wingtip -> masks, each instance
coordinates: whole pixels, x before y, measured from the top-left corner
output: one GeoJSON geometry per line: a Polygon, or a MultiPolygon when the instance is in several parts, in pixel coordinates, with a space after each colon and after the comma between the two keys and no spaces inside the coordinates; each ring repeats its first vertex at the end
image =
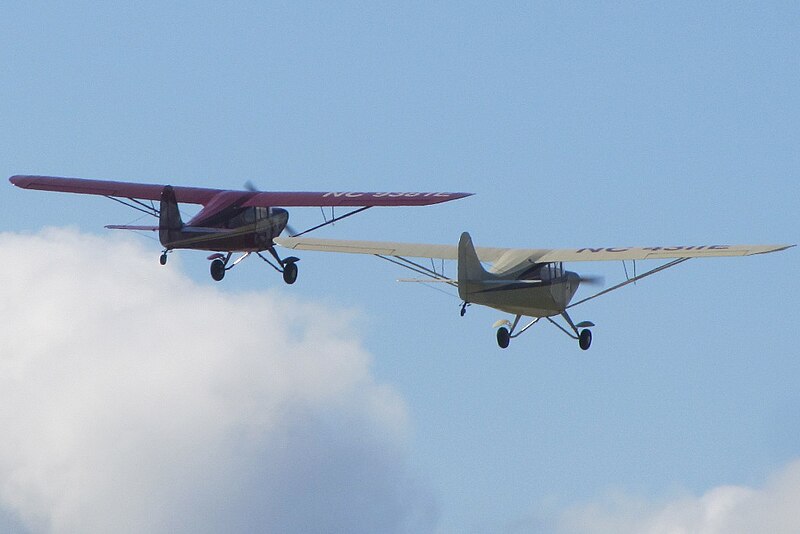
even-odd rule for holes
{"type": "Polygon", "coordinates": [[[31,184],[34,183],[37,176],[33,175],[14,175],[9,178],[9,182],[18,187],[25,188],[31,188],[31,184]]]}
{"type": "Polygon", "coordinates": [[[445,193],[423,193],[425,200],[422,204],[424,205],[437,204],[458,200],[474,195],[476,193],[466,192],[449,192],[445,193]]]}
{"type": "Polygon", "coordinates": [[[774,245],[761,247],[763,250],[758,250],[749,254],[750,255],[754,255],[765,254],[784,251],[795,247],[795,244],[783,244],[779,245],[774,245]]]}

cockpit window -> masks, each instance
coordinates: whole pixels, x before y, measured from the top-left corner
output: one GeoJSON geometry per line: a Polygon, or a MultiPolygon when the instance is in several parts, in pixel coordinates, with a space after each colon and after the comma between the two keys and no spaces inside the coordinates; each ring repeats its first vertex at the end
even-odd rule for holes
{"type": "Polygon", "coordinates": [[[521,278],[526,279],[539,279],[545,281],[562,278],[564,274],[563,263],[559,262],[555,263],[551,263],[539,264],[532,269],[526,272],[521,278]]]}

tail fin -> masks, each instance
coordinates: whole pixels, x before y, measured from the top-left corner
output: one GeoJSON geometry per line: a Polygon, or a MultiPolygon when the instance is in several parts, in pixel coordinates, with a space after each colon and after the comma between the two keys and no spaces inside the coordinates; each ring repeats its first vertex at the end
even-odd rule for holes
{"type": "Polygon", "coordinates": [[[485,270],[481,264],[469,233],[465,232],[461,234],[458,249],[458,288],[460,298],[466,302],[470,301],[469,297],[471,282],[478,282],[492,277],[492,275],[485,270]]]}
{"type": "Polygon", "coordinates": [[[169,247],[169,244],[177,239],[183,226],[175,194],[173,188],[167,184],[162,191],[160,201],[159,234],[160,243],[165,247],[169,247]]]}

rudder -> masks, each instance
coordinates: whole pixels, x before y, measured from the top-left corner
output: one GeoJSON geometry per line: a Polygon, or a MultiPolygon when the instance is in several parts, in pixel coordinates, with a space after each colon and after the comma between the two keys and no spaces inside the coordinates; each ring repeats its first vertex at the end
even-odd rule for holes
{"type": "Polygon", "coordinates": [[[161,243],[164,247],[169,248],[169,244],[177,239],[183,226],[174,190],[172,186],[166,185],[162,191],[160,201],[159,232],[159,238],[161,243]]]}
{"type": "Polygon", "coordinates": [[[468,232],[462,232],[458,247],[458,288],[460,298],[466,302],[470,302],[469,298],[471,282],[480,282],[493,276],[485,270],[481,264],[472,241],[471,237],[468,232]]]}

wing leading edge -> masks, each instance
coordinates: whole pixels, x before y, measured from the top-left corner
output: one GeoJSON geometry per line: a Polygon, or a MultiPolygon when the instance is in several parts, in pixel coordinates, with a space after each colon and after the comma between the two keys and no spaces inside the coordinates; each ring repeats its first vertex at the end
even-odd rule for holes
{"type": "MultiPolygon", "coordinates": [[[[416,192],[258,192],[177,186],[173,187],[177,202],[207,205],[218,196],[225,196],[226,203],[232,201],[242,207],[337,207],[390,206],[419,206],[436,204],[469,196],[473,193],[416,192]]],[[[134,199],[158,201],[165,185],[31,175],[15,175],[8,180],[20,188],[134,199]]]]}

